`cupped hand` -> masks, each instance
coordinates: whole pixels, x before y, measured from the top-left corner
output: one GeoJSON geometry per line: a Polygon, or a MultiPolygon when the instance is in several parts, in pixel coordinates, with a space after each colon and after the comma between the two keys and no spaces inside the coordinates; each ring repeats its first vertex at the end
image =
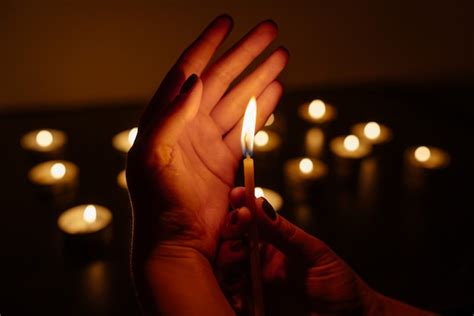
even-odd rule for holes
{"type": "Polygon", "coordinates": [[[256,219],[260,232],[260,237],[264,242],[262,246],[262,275],[264,284],[265,308],[268,315],[369,315],[371,310],[376,306],[377,294],[358,277],[343,260],[338,257],[328,246],[318,239],[298,228],[276,213],[268,202],[262,198],[256,199],[256,210],[254,215],[245,207],[245,189],[241,187],[232,190],[230,194],[231,205],[236,209],[228,215],[221,237],[223,241],[220,246],[217,259],[218,275],[222,287],[230,302],[236,310],[245,311],[249,285],[242,281],[248,279],[248,251],[244,238],[253,217],[256,219]]]}
{"type": "Polygon", "coordinates": [[[276,105],[282,95],[282,85],[275,79],[287,64],[288,54],[284,48],[277,48],[252,72],[229,90],[229,86],[247,67],[277,36],[277,27],[271,20],[260,23],[210,66],[209,61],[232,28],[232,20],[227,16],[220,16],[214,20],[184,52],[166,76],[140,120],[137,138],[128,155],[127,170],[127,180],[134,213],[134,255],[150,256],[158,245],[167,244],[194,248],[207,257],[212,258],[215,254],[220,229],[228,210],[230,189],[233,185],[235,175],[241,155],[239,139],[243,113],[250,98],[256,95],[258,104],[257,117],[257,129],[261,127],[276,105]]]}

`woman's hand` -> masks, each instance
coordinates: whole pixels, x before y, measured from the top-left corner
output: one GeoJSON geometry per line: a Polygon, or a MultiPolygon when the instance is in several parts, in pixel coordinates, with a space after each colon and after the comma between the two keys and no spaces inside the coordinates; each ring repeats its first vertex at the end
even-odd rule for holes
{"type": "Polygon", "coordinates": [[[128,156],[127,169],[127,179],[134,212],[134,256],[149,257],[163,244],[191,248],[211,259],[215,254],[219,232],[229,205],[228,195],[233,182],[241,155],[239,139],[243,113],[250,98],[256,95],[258,104],[257,128],[261,127],[276,105],[282,93],[282,85],[275,79],[287,64],[288,54],[284,48],[278,48],[253,71],[227,92],[228,87],[246,68],[277,37],[277,26],[270,21],[260,23],[212,65],[208,65],[209,61],[232,28],[232,19],[227,16],[220,16],[213,21],[190,47],[186,49],[163,81],[141,119],[137,138],[128,156]]]}
{"type": "Polygon", "coordinates": [[[241,187],[231,190],[230,197],[232,206],[235,210],[229,213],[222,234],[223,241],[220,246],[218,257],[218,275],[223,289],[230,302],[236,310],[247,310],[245,298],[248,292],[248,285],[242,282],[247,278],[243,274],[248,266],[248,251],[242,242],[254,215],[260,232],[260,237],[264,243],[262,249],[262,272],[266,302],[265,309],[267,315],[421,315],[435,315],[382,296],[374,291],[341,259],[323,242],[305,232],[277,214],[264,198],[256,199],[256,211],[253,216],[245,206],[245,189],[241,187]]]}

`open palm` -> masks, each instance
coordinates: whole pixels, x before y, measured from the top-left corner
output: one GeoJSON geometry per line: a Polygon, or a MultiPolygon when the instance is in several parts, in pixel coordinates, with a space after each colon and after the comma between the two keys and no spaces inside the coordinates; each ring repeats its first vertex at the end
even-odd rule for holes
{"type": "Polygon", "coordinates": [[[206,67],[216,50],[231,30],[232,22],[228,16],[221,16],[214,20],[199,37],[182,55],[167,75],[142,117],[136,142],[129,154],[127,166],[127,179],[134,210],[134,236],[149,252],[157,243],[164,242],[193,247],[209,257],[214,256],[220,228],[228,208],[228,194],[232,186],[241,155],[239,139],[243,113],[250,98],[256,95],[258,104],[257,129],[261,127],[278,102],[283,88],[275,79],[287,63],[288,55],[284,48],[277,49],[252,72],[229,91],[228,87],[234,80],[277,36],[277,27],[270,21],[260,23],[212,65],[206,67]]]}

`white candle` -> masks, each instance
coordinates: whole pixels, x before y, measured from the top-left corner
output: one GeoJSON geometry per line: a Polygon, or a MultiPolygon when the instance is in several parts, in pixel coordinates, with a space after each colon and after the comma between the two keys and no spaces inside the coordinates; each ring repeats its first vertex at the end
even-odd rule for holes
{"type": "Polygon", "coordinates": [[[283,199],[280,194],[270,189],[266,188],[259,187],[255,187],[255,196],[256,198],[263,197],[273,206],[274,210],[278,212],[282,207],[283,203],[283,199]]]}
{"type": "Polygon", "coordinates": [[[363,123],[359,123],[354,125],[351,130],[355,135],[364,140],[374,145],[383,144],[389,142],[392,138],[393,135],[391,129],[384,125],[376,122],[367,122],[363,123]]]}
{"type": "Polygon", "coordinates": [[[354,135],[343,136],[337,137],[330,142],[330,147],[333,154],[339,157],[347,159],[360,159],[365,157],[370,154],[372,149],[370,144],[360,139],[354,135]]]}
{"type": "Polygon", "coordinates": [[[445,151],[439,148],[431,146],[419,146],[407,149],[405,156],[408,163],[415,167],[426,169],[442,169],[447,167],[450,162],[450,158],[449,154],[445,151]]]}
{"type": "Polygon", "coordinates": [[[297,158],[291,159],[285,162],[284,169],[286,188],[289,195],[297,202],[304,201],[308,196],[314,194],[314,190],[318,190],[317,185],[321,180],[325,178],[328,172],[327,166],[322,162],[316,159],[305,157],[301,158],[297,158]]]}
{"type": "Polygon", "coordinates": [[[114,136],[112,140],[112,143],[115,149],[119,151],[124,153],[128,153],[128,152],[134,143],[136,137],[138,132],[138,128],[134,126],[134,128],[127,130],[121,132],[114,136]]]}
{"type": "Polygon", "coordinates": [[[65,211],[58,217],[58,226],[64,233],[72,235],[83,235],[95,233],[106,228],[112,222],[112,213],[106,207],[94,204],[89,204],[87,205],[82,205],[76,206],[65,211]]]}
{"type": "Polygon", "coordinates": [[[299,116],[306,121],[313,124],[322,124],[327,123],[332,121],[336,118],[337,114],[336,109],[331,105],[322,101],[323,100],[316,99],[309,103],[305,103],[300,106],[298,110],[299,116]]]}
{"type": "Polygon", "coordinates": [[[324,149],[325,137],[323,132],[321,128],[317,127],[312,127],[306,132],[305,141],[305,150],[307,155],[311,157],[319,158],[323,155],[324,149]]]}
{"type": "Polygon", "coordinates": [[[44,129],[40,130],[35,130],[31,131],[24,135],[21,139],[21,144],[24,149],[28,151],[37,153],[46,154],[50,154],[57,153],[63,150],[67,142],[67,137],[65,133],[61,131],[53,129],[44,129]]]}
{"type": "Polygon", "coordinates": [[[34,184],[52,191],[54,194],[66,188],[74,187],[77,185],[79,169],[74,163],[61,160],[53,160],[41,163],[32,168],[29,172],[28,175],[29,180],[34,184]]]}

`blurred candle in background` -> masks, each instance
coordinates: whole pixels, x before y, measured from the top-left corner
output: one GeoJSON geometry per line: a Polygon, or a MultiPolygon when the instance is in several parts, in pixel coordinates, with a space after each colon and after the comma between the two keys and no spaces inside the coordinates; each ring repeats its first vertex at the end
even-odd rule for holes
{"type": "Polygon", "coordinates": [[[26,150],[30,152],[37,158],[59,158],[63,156],[64,151],[67,141],[67,137],[65,133],[61,131],[53,129],[42,129],[40,130],[35,130],[31,131],[24,135],[21,139],[21,146],[26,150]]]}
{"type": "Polygon", "coordinates": [[[299,116],[308,123],[320,125],[328,123],[332,121],[337,117],[337,113],[334,107],[330,104],[326,103],[319,99],[315,99],[309,103],[305,103],[300,106],[298,110],[299,116]]]}
{"type": "Polygon", "coordinates": [[[362,160],[371,154],[372,148],[370,144],[354,135],[348,135],[346,136],[340,136],[333,139],[330,143],[330,148],[333,154],[334,160],[334,173],[338,176],[356,181],[360,173],[360,169],[362,160]]]}
{"type": "Polygon", "coordinates": [[[95,204],[87,204],[83,205],[79,205],[66,210],[58,217],[58,226],[65,236],[65,244],[73,243],[72,247],[86,247],[83,249],[106,246],[111,238],[111,230],[112,214],[110,210],[103,206],[95,204]]]}
{"type": "Polygon", "coordinates": [[[375,151],[380,147],[379,145],[385,144],[392,140],[393,134],[391,129],[384,125],[376,122],[371,122],[359,123],[354,125],[351,129],[351,132],[358,137],[372,144],[375,151]]]}
{"type": "Polygon", "coordinates": [[[128,187],[126,179],[126,172],[127,171],[123,170],[122,171],[121,170],[117,176],[117,183],[119,187],[123,189],[128,190],[128,187]]]}
{"type": "Polygon", "coordinates": [[[277,212],[282,208],[283,203],[283,199],[280,194],[268,188],[256,187],[255,190],[255,196],[256,198],[263,197],[270,203],[277,212]]]}
{"type": "Polygon", "coordinates": [[[55,195],[72,194],[77,188],[78,182],[79,168],[74,163],[61,160],[54,160],[41,163],[35,166],[29,171],[28,176],[30,182],[36,185],[40,193],[45,193],[51,195],[55,195]]]}
{"type": "Polygon", "coordinates": [[[443,170],[449,166],[451,158],[447,152],[437,147],[431,146],[416,146],[408,148],[405,152],[405,168],[404,181],[407,187],[411,190],[417,191],[428,187],[426,186],[439,184],[440,178],[443,174],[443,170]]]}
{"type": "Polygon", "coordinates": [[[313,197],[317,196],[322,187],[322,180],[327,176],[327,168],[324,163],[316,159],[305,157],[301,158],[296,158],[286,161],[284,167],[284,172],[287,194],[292,198],[293,202],[298,203],[305,201],[311,196],[313,197]]]}
{"type": "Polygon", "coordinates": [[[136,137],[138,132],[138,128],[134,126],[134,128],[127,130],[121,132],[114,136],[112,140],[112,143],[115,149],[121,152],[127,154],[130,149],[134,143],[136,137]]]}

